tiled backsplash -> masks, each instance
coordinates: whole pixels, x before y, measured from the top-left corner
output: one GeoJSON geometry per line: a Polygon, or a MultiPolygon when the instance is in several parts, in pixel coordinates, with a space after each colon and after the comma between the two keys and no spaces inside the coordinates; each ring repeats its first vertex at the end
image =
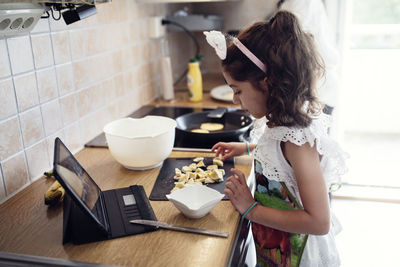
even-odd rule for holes
{"type": "MultiPolygon", "coordinates": [[[[161,57],[161,39],[149,39],[149,28],[151,24],[151,17],[171,14],[174,10],[182,8],[183,4],[138,4],[133,0],[116,0],[109,3],[97,5],[98,13],[94,16],[67,26],[62,20],[41,19],[30,34],[0,39],[0,204],[41,176],[43,172],[51,169],[55,136],[60,137],[74,153],[79,151],[85,143],[100,133],[107,122],[127,115],[159,96],[161,83],[159,64],[161,57]]],[[[253,0],[243,0],[237,2],[193,4],[188,4],[193,13],[220,14],[225,18],[225,31],[239,29],[253,21],[262,19],[272,13],[277,1],[253,0]]],[[[194,47],[189,37],[181,32],[169,32],[166,37],[168,39],[174,78],[175,81],[187,66],[188,59],[194,54],[194,47]]],[[[201,32],[195,34],[201,45],[201,54],[205,56],[202,66],[202,72],[212,72],[219,71],[219,61],[214,52],[206,43],[201,32]]]]}
{"type": "MultiPolygon", "coordinates": [[[[132,0],[117,0],[110,3],[96,5],[98,13],[94,16],[67,26],[62,20],[41,19],[32,32],[25,35],[0,39],[0,204],[29,184],[42,176],[44,171],[51,169],[55,136],[60,137],[73,152],[79,151],[86,142],[101,132],[104,125],[111,120],[125,116],[151,101],[160,94],[160,80],[159,61],[161,57],[161,39],[150,39],[148,33],[151,16],[164,16],[172,7],[162,4],[137,4],[132,0]]],[[[178,53],[180,45],[175,46],[183,38],[179,32],[169,47],[178,54],[174,58],[176,70],[183,67],[176,63],[182,59],[187,60],[186,54],[178,53]]]]}

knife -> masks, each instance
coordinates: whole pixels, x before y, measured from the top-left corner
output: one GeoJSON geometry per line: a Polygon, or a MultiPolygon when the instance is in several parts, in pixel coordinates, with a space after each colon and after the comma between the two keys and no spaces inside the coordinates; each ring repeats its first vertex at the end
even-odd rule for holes
{"type": "Polygon", "coordinates": [[[188,227],[173,225],[163,222],[148,220],[130,220],[130,223],[138,224],[149,225],[166,229],[185,232],[195,233],[214,236],[223,237],[227,238],[229,233],[225,232],[220,232],[211,230],[196,228],[188,227]]]}

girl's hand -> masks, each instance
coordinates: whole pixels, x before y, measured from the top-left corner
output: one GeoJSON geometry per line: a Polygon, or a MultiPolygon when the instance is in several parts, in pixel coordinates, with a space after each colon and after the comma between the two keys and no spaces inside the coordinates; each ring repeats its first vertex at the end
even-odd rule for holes
{"type": "Polygon", "coordinates": [[[213,146],[211,150],[216,152],[216,156],[222,155],[222,161],[237,156],[243,155],[247,150],[246,145],[245,143],[233,142],[227,143],[223,142],[219,142],[213,146]]]}
{"type": "Polygon", "coordinates": [[[248,208],[254,203],[254,199],[248,187],[246,182],[245,175],[239,169],[232,168],[231,171],[234,174],[228,178],[226,182],[226,186],[224,192],[238,212],[242,214],[247,211],[248,208]]]}

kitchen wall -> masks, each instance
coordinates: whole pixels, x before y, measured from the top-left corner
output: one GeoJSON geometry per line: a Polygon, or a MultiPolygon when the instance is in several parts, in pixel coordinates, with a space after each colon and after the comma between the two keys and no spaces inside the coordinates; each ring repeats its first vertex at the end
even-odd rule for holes
{"type": "MultiPolygon", "coordinates": [[[[160,80],[159,62],[161,54],[161,39],[149,39],[150,16],[163,16],[180,5],[150,4],[137,4],[132,0],[116,0],[110,3],[97,5],[98,14],[82,21],[66,26],[63,20],[42,19],[30,34],[14,37],[0,38],[0,203],[4,201],[43,175],[44,171],[50,170],[53,162],[53,145],[55,137],[59,136],[74,153],[81,150],[84,144],[100,133],[104,125],[111,120],[125,116],[159,96],[160,92],[160,80]]],[[[171,54],[176,71],[186,66],[176,62],[185,62],[189,56],[182,47],[186,40],[182,33],[174,33],[170,39],[171,54]]]]}
{"type": "MultiPolygon", "coordinates": [[[[241,30],[255,22],[258,21],[264,20],[275,12],[278,0],[240,0],[242,1],[230,2],[202,3],[191,4],[191,12],[198,14],[216,14],[221,15],[224,19],[224,27],[223,31],[227,32],[233,30],[241,30]]],[[[196,33],[196,36],[200,43],[201,48],[201,52],[204,57],[201,67],[203,72],[220,72],[220,59],[215,55],[215,51],[208,45],[204,38],[202,33],[196,33]]]]}
{"type": "MultiPolygon", "coordinates": [[[[165,16],[187,5],[194,13],[219,14],[225,17],[225,30],[240,29],[256,20],[265,18],[274,8],[276,0],[245,0],[234,2],[191,4],[138,4],[133,0],[115,0],[110,3],[96,5],[99,14],[67,26],[62,20],[42,19],[30,34],[14,37],[0,38],[0,204],[42,176],[43,172],[51,169],[52,164],[54,137],[60,137],[74,153],[82,149],[84,144],[99,134],[106,123],[114,119],[125,116],[160,96],[161,81],[159,63],[161,56],[161,39],[150,39],[149,30],[153,16],[165,16]]],[[[194,53],[194,48],[189,37],[183,33],[171,31],[165,37],[169,44],[174,80],[180,76],[186,67],[188,60],[194,53]]],[[[219,61],[214,52],[206,43],[202,33],[198,31],[196,35],[201,45],[201,53],[206,57],[201,66],[203,72],[219,72],[219,61]]]]}

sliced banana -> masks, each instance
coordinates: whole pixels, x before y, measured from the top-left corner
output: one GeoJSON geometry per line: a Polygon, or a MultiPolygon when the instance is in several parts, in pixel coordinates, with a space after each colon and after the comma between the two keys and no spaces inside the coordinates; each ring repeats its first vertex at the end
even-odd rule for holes
{"type": "Polygon", "coordinates": [[[224,181],[225,170],[218,168],[223,166],[223,161],[218,157],[213,158],[213,164],[206,166],[203,157],[198,157],[193,159],[193,162],[187,166],[183,166],[181,170],[175,167],[175,174],[174,179],[178,181],[175,183],[175,187],[171,191],[171,193],[181,188],[196,184],[208,184],[213,183],[220,182],[224,181]]]}
{"type": "Polygon", "coordinates": [[[223,161],[222,160],[218,158],[214,158],[213,160],[213,164],[219,166],[223,167],[221,166],[223,166],[223,161]]]}
{"type": "Polygon", "coordinates": [[[203,123],[200,125],[200,129],[207,130],[211,132],[214,131],[219,131],[223,129],[224,127],[224,125],[220,123],[213,123],[207,122],[209,123],[203,123]]]}
{"type": "Polygon", "coordinates": [[[203,129],[194,129],[192,130],[191,131],[191,132],[198,133],[209,133],[209,130],[203,129]]]}
{"type": "Polygon", "coordinates": [[[203,160],[202,160],[198,162],[196,166],[197,166],[197,168],[203,167],[207,167],[206,166],[203,160]]]}
{"type": "Polygon", "coordinates": [[[193,162],[199,162],[204,160],[204,157],[195,157],[197,158],[193,159],[193,162]]]}

